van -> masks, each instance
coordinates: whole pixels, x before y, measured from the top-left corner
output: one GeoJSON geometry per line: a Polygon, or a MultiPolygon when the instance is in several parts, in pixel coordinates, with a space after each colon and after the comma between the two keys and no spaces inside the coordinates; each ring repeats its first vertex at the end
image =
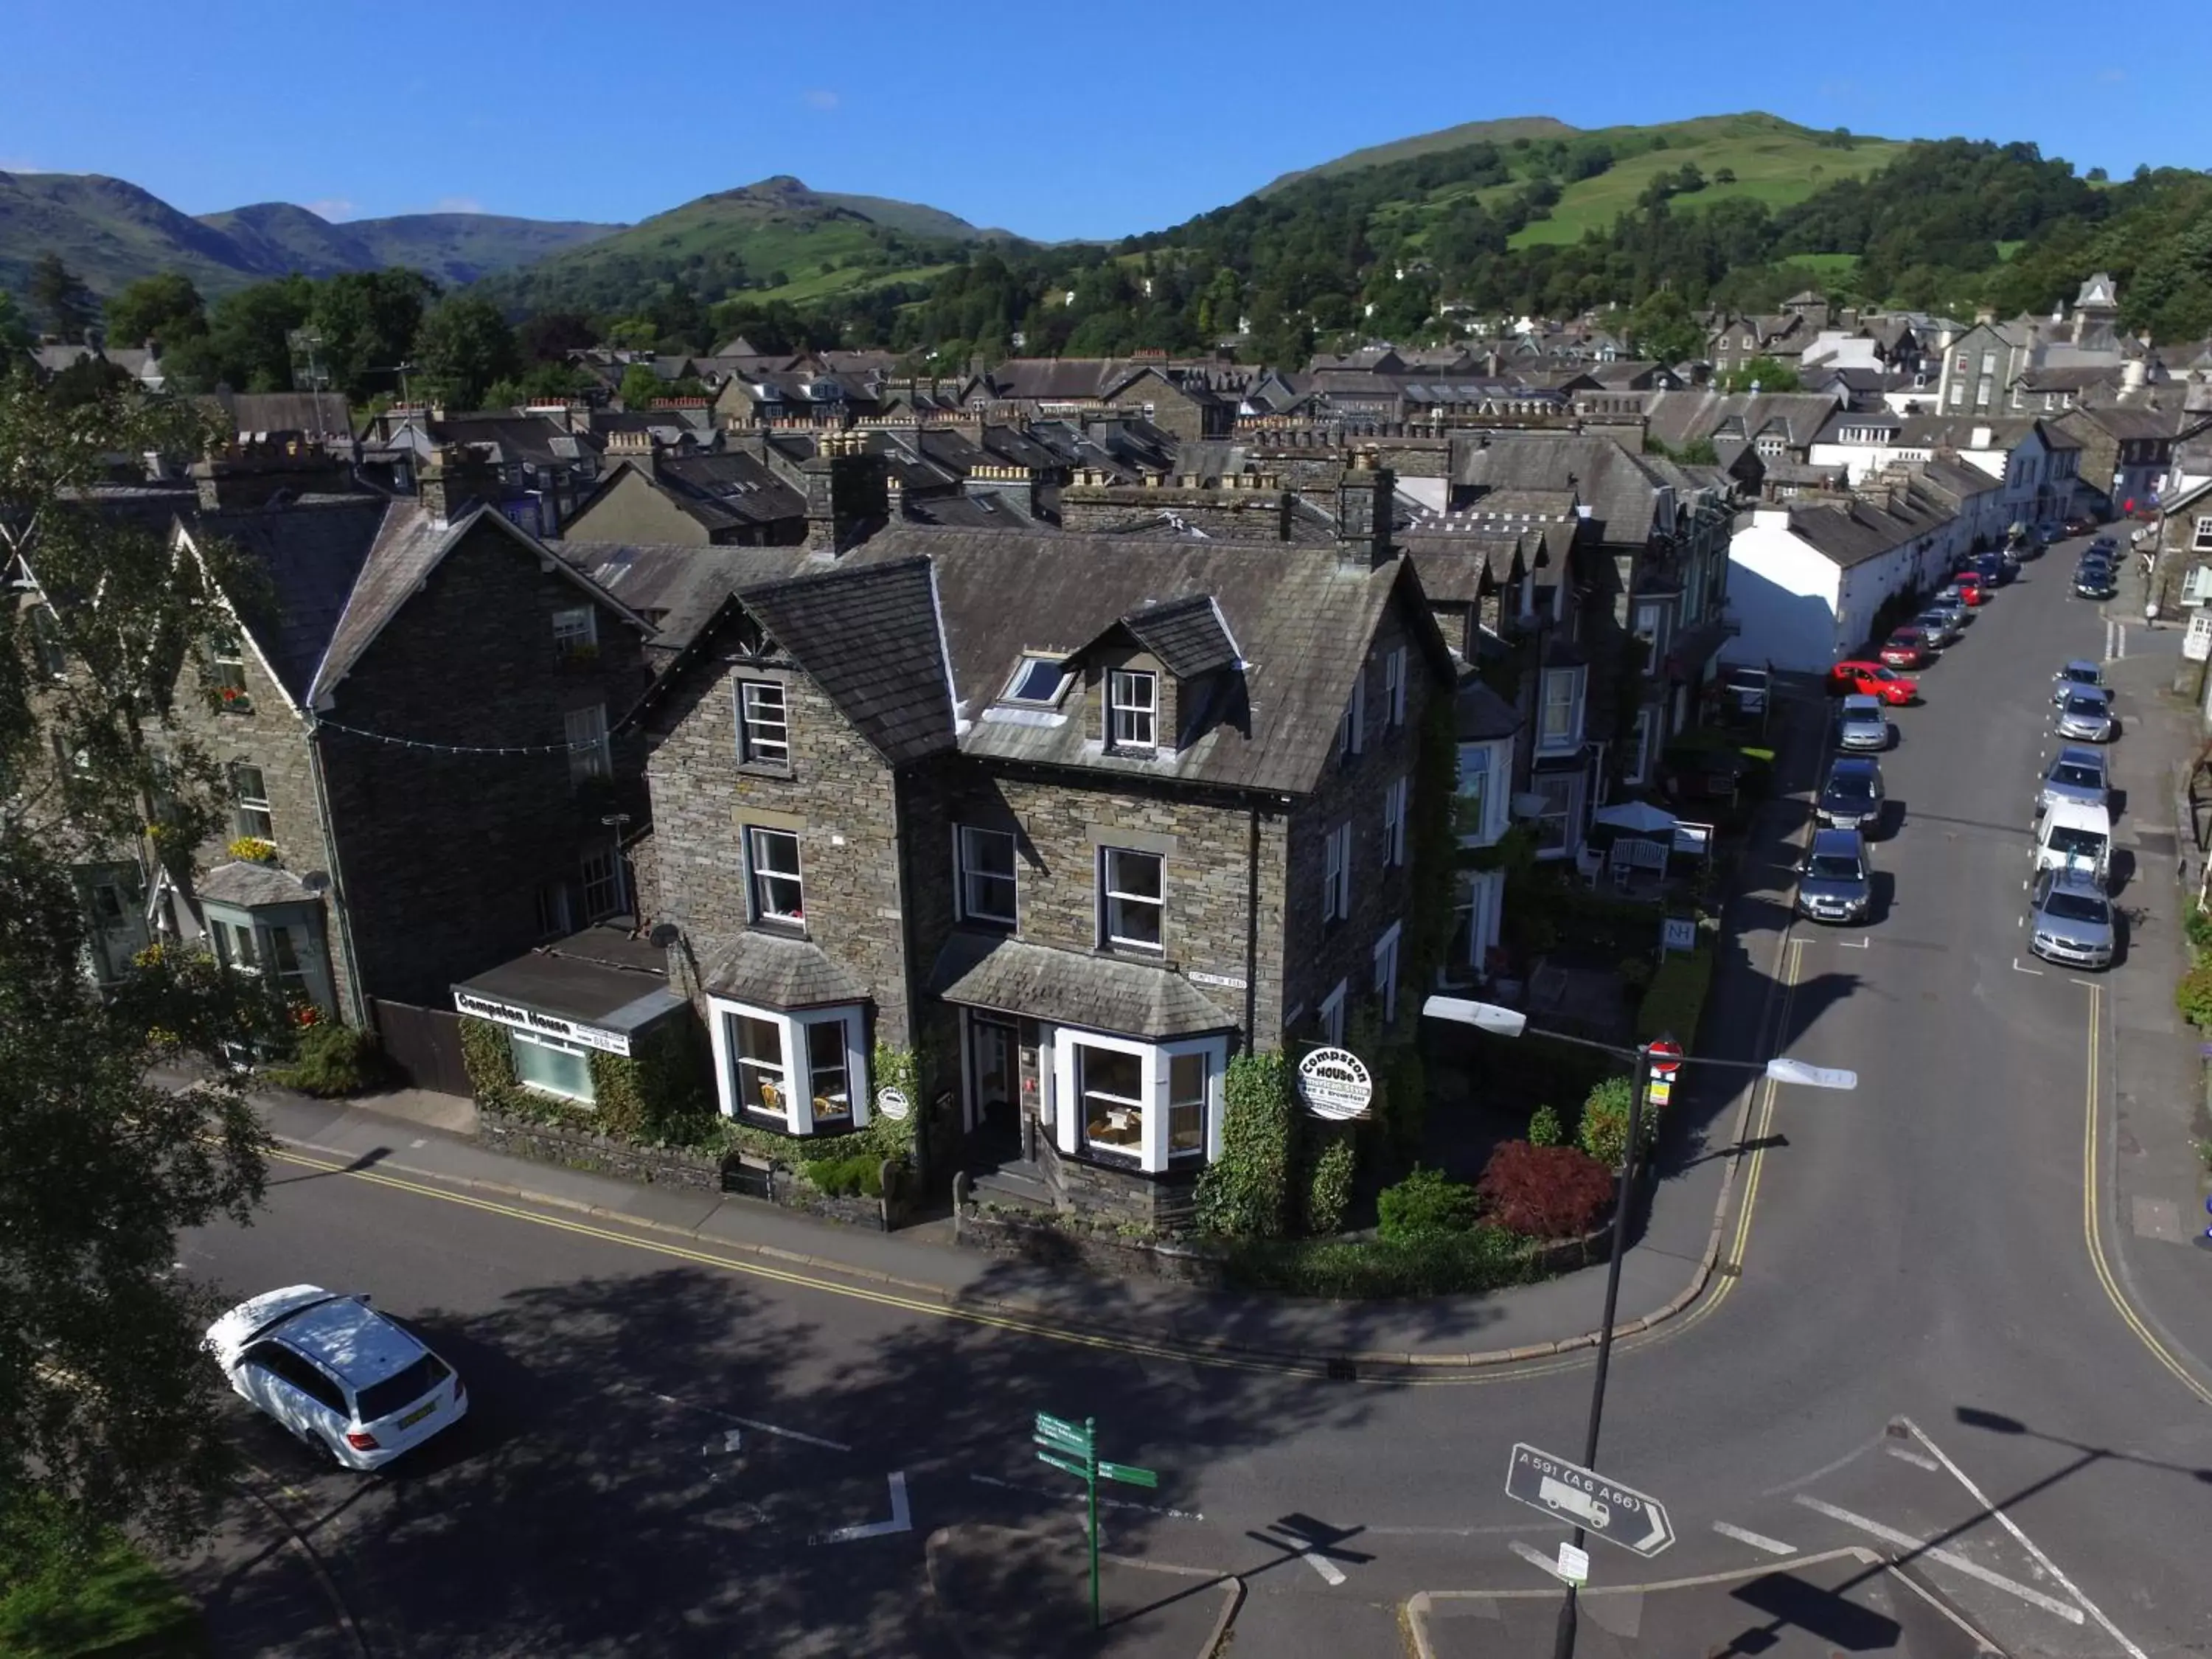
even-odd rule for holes
{"type": "Polygon", "coordinates": [[[2105,805],[2062,799],[2052,802],[2039,828],[2034,857],[2034,871],[2058,870],[2088,876],[2100,889],[2108,883],[2112,841],[2110,814],[2105,805]]]}

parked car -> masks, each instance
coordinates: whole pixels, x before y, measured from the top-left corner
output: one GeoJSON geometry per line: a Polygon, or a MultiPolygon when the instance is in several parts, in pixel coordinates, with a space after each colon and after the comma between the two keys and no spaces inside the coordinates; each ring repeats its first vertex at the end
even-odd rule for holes
{"type": "Polygon", "coordinates": [[[2108,809],[2110,799],[2108,774],[2103,752],[2093,748],[2063,745],[2047,768],[2036,799],[2036,812],[2039,816],[2061,801],[2108,809]]]}
{"type": "Polygon", "coordinates": [[[2077,873],[2102,889],[2109,879],[2112,844],[2110,814],[2106,806],[2061,800],[2048,809],[2039,830],[2033,868],[2036,874],[2052,869],[2077,873]]]}
{"type": "Polygon", "coordinates": [[[406,1329],[373,1308],[366,1296],[338,1293],[310,1285],[298,1285],[258,1295],[233,1309],[210,1326],[204,1341],[234,1391],[308,1444],[347,1468],[367,1471],[381,1466],[461,1419],[467,1409],[465,1386],[453,1369],[406,1329]]]}
{"type": "Polygon", "coordinates": [[[1922,667],[1934,653],[1924,630],[1917,626],[1906,626],[1898,629],[1883,643],[1877,654],[1882,665],[1894,668],[1911,669],[1922,667]]]}
{"type": "Polygon", "coordinates": [[[1861,659],[1847,659],[1832,665],[1827,677],[1827,688],[1832,695],[1856,694],[1875,696],[1891,705],[1905,705],[1917,698],[1917,683],[1879,663],[1861,659]]]}
{"type": "Polygon", "coordinates": [[[2052,677],[2051,701],[2054,705],[2063,702],[2075,690],[2081,688],[2101,689],[2103,685],[2100,665],[2087,659],[2069,659],[2052,677]]]}
{"type": "Polygon", "coordinates": [[[1879,763],[1868,756],[1847,755],[1833,762],[1828,779],[1815,803],[1816,821],[1822,826],[1856,830],[1869,835],[1878,830],[1885,809],[1885,788],[1879,763]]]}
{"type": "Polygon", "coordinates": [[[2087,550],[2089,554],[2101,553],[2117,557],[2120,544],[2116,538],[2110,536],[2100,536],[2093,539],[2087,550]]]}
{"type": "Polygon", "coordinates": [[[1937,597],[1939,602],[1954,605],[1970,611],[1985,602],[1987,596],[1978,582],[1966,583],[1954,580],[1940,591],[1937,597]]]}
{"type": "Polygon", "coordinates": [[[1978,569],[1967,568],[1955,574],[1949,586],[1955,590],[1960,602],[1969,608],[1978,608],[1986,604],[1994,592],[1993,585],[1985,580],[1978,569]]]}
{"type": "Polygon", "coordinates": [[[2017,567],[2017,561],[2013,568],[2008,568],[2001,556],[1993,551],[1978,555],[1974,562],[1975,570],[1985,586],[1991,587],[2000,586],[2010,580],[2017,567]]]}
{"type": "Polygon", "coordinates": [[[2022,562],[2019,555],[2008,548],[2001,550],[1996,556],[2000,562],[2001,582],[2008,583],[2018,576],[2022,567],[2022,562]]]}
{"type": "Polygon", "coordinates": [[[2071,691],[2057,707],[2055,726],[2057,735],[2063,738],[2099,743],[2112,741],[2119,735],[2119,723],[2112,708],[2110,692],[2103,689],[2082,687],[2071,691]]]}
{"type": "Polygon", "coordinates": [[[2065,537],[2076,538],[2090,534],[2096,527],[2096,520],[2086,515],[2076,514],[2065,520],[2062,527],[2065,537]]]}
{"type": "Polygon", "coordinates": [[[1963,607],[1932,601],[1914,620],[1914,625],[1922,629],[1931,644],[1939,649],[1948,647],[1961,637],[1968,618],[1963,607]]]}
{"type": "Polygon", "coordinates": [[[1813,921],[1840,923],[1865,921],[1870,911],[1872,868],[1864,838],[1856,829],[1820,829],[1815,830],[1804,862],[1799,867],[1796,906],[1798,913],[1813,921]]]}
{"type": "Polygon", "coordinates": [[[2079,597],[2100,601],[2112,599],[2117,593],[2117,583],[2112,567],[2100,562],[2084,561],[2074,575],[2073,592],[2079,597]]]}
{"type": "Polygon", "coordinates": [[[2033,888],[2027,921],[2031,951],[2037,956],[2058,963],[2092,969],[2109,968],[2114,957],[2116,933],[2112,904],[2103,891],[2087,878],[2059,870],[2047,870],[2037,877],[2033,888]]]}
{"type": "Polygon", "coordinates": [[[1855,694],[1844,696],[1838,710],[1836,732],[1836,747],[1845,751],[1881,751],[1889,747],[1893,732],[1881,701],[1874,696],[1855,694]]]}

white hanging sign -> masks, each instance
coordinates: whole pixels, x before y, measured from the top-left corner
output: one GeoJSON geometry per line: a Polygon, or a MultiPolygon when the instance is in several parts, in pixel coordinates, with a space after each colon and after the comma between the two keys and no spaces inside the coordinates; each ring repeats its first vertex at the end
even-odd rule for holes
{"type": "Polygon", "coordinates": [[[908,1097],[898,1088],[887,1086],[878,1091],[875,1102],[876,1109],[884,1117],[894,1121],[903,1121],[909,1115],[911,1108],[908,1097]]]}
{"type": "Polygon", "coordinates": [[[1296,1085],[1302,1103],[1316,1116],[1336,1121],[1355,1120],[1366,1115],[1373,1096],[1373,1081],[1366,1065],[1355,1054],[1343,1048],[1326,1047],[1310,1051],[1298,1064],[1296,1085]]]}

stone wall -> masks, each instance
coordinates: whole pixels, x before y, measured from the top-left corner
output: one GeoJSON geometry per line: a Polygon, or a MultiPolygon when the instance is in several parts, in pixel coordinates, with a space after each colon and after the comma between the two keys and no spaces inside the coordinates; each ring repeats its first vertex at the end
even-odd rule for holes
{"type": "Polygon", "coordinates": [[[1112,1233],[963,1206],[955,1212],[956,1239],[963,1246],[1046,1267],[1079,1269],[1118,1280],[1141,1274],[1211,1288],[1220,1288],[1224,1279],[1218,1262],[1205,1252],[1182,1245],[1120,1237],[1112,1233]]]}
{"type": "Polygon", "coordinates": [[[656,726],[665,732],[648,763],[659,872],[659,919],[672,921],[690,933],[730,938],[750,924],[740,829],[748,822],[795,831],[799,836],[806,934],[866,987],[877,1006],[876,1040],[903,1047],[912,1042],[903,935],[898,790],[890,769],[809,676],[794,668],[764,670],[732,666],[716,675],[701,671],[675,696],[656,726]],[[782,768],[740,764],[737,740],[737,682],[741,678],[772,679],[786,686],[790,763],[782,768]]]}
{"type": "Polygon", "coordinates": [[[479,522],[405,602],[337,689],[330,719],[412,742],[407,746],[320,729],[329,802],[361,972],[368,994],[434,1006],[446,1002],[453,984],[540,943],[539,890],[557,880],[580,892],[580,860],[586,852],[612,848],[615,831],[599,821],[608,812],[629,812],[632,831],[645,823],[642,740],[635,727],[612,738],[613,784],[579,787],[566,754],[443,754],[416,744],[562,745],[565,711],[602,705],[611,727],[634,706],[649,678],[638,632],[610,610],[599,611],[597,655],[562,660],[554,650],[553,613],[591,603],[585,590],[495,526],[479,522]]]}
{"type": "Polygon", "coordinates": [[[1070,532],[1105,532],[1153,520],[1170,512],[1192,528],[1212,538],[1250,543],[1288,540],[1294,494],[1281,489],[1220,489],[1068,483],[1058,492],[1061,526],[1070,532]]]}
{"type": "Polygon", "coordinates": [[[1037,1159],[1050,1181],[1074,1211],[1087,1216],[1127,1222],[1164,1231],[1178,1230],[1191,1220],[1194,1209],[1194,1189],[1202,1165],[1195,1161],[1180,1164],[1164,1173],[1151,1175],[1063,1153],[1052,1145],[1048,1134],[1038,1136],[1037,1159]]]}

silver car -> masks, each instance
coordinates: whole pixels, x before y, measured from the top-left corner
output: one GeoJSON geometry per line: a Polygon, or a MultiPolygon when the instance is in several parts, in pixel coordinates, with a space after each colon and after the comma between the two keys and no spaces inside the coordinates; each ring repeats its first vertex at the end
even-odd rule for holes
{"type": "Polygon", "coordinates": [[[2112,741],[2119,734],[2119,723],[2113,711],[2108,690],[2084,687],[2073,690],[2057,708],[2055,728],[2059,737],[2069,739],[2100,743],[2112,741]]]}
{"type": "Polygon", "coordinates": [[[1930,605],[1914,618],[1913,624],[1922,629],[1932,646],[1938,649],[1947,647],[1960,639],[1963,628],[1963,621],[1959,609],[1947,605],[1930,605]]]}
{"type": "Polygon", "coordinates": [[[2109,805],[2109,783],[2104,753],[2095,749],[2069,745],[2063,747],[2047,769],[2037,797],[2035,809],[2039,817],[2057,802],[2066,801],[2101,807],[2109,805]]]}
{"type": "Polygon", "coordinates": [[[2056,963],[2091,969],[2109,968],[2115,951],[2115,931],[2111,902],[2087,876],[2047,869],[2035,879],[2028,917],[2031,949],[2036,956],[2056,963]]]}
{"type": "Polygon", "coordinates": [[[1888,748],[1892,732],[1879,698],[1862,694],[1850,694],[1844,697],[1838,714],[1836,743],[1840,750],[1859,751],[1880,751],[1888,748]]]}
{"type": "Polygon", "coordinates": [[[2085,659],[2069,660],[2053,675],[2051,701],[2054,705],[2061,703],[2077,689],[2104,689],[2099,664],[2085,659]]]}

